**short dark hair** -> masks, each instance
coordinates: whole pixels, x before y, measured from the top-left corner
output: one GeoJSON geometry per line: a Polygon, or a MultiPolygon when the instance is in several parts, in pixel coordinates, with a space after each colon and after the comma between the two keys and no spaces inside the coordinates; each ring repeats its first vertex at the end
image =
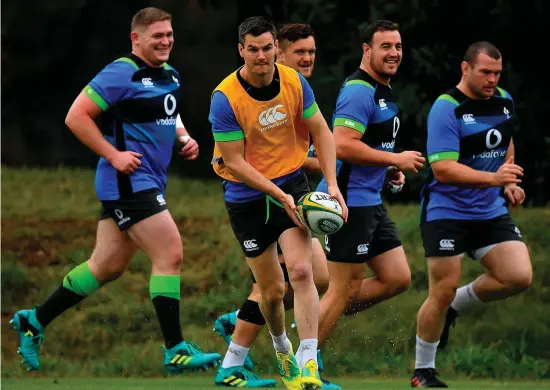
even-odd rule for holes
{"type": "Polygon", "coordinates": [[[131,24],[131,31],[134,31],[139,28],[146,28],[150,25],[156,22],[168,20],[168,21],[172,21],[172,15],[169,13],[161,9],[153,7],[148,7],[140,10],[133,16],[131,24]]]}
{"type": "Polygon", "coordinates": [[[363,34],[363,43],[368,43],[366,44],[371,45],[373,36],[376,32],[383,31],[396,31],[399,29],[399,25],[397,23],[387,20],[378,20],[368,26],[365,30],[363,34]]]}
{"type": "Polygon", "coordinates": [[[254,16],[248,18],[241,23],[238,28],[239,42],[244,46],[245,37],[248,33],[255,37],[259,36],[267,32],[271,33],[275,40],[276,34],[275,26],[264,18],[260,16],[254,16]]]}
{"type": "Polygon", "coordinates": [[[497,47],[491,43],[486,41],[480,41],[474,43],[470,45],[466,51],[464,56],[463,61],[467,62],[470,66],[474,66],[477,58],[481,52],[492,58],[496,60],[501,59],[501,54],[497,47]]]}
{"type": "Polygon", "coordinates": [[[284,46],[288,42],[295,42],[301,39],[305,39],[311,36],[315,37],[314,32],[309,24],[289,23],[281,27],[278,34],[279,44],[284,46]]]}

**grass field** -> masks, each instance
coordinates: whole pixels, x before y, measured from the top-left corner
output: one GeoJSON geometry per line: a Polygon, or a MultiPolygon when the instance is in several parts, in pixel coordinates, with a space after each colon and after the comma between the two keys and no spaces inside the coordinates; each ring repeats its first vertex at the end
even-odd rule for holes
{"type": "MultiPolygon", "coordinates": [[[[2,167],[1,330],[1,350],[2,388],[9,389],[200,389],[213,388],[214,371],[197,376],[163,379],[161,336],[149,295],[150,262],[142,253],[138,253],[124,276],[101,289],[49,325],[41,352],[41,372],[28,375],[19,365],[18,339],[7,323],[16,310],[35,306],[55,290],[66,273],[89,257],[94,244],[99,206],[93,187],[94,171],[75,169],[25,170],[2,167]]],[[[548,257],[550,250],[550,213],[548,209],[515,209],[512,214],[527,241],[535,271],[533,285],[527,292],[502,302],[483,306],[472,315],[461,317],[452,332],[450,347],[437,356],[438,372],[455,388],[550,388],[550,382],[529,382],[539,378],[550,379],[550,318],[548,311],[550,296],[548,257]],[[471,381],[456,378],[476,378],[471,381]]],[[[221,314],[238,308],[248,294],[251,285],[250,274],[231,230],[223,203],[221,185],[216,181],[186,180],[170,176],[166,199],[182,235],[184,256],[181,278],[182,293],[181,320],[185,339],[199,342],[203,349],[224,355],[227,345],[212,333],[213,322],[221,314]]],[[[355,316],[343,318],[322,353],[327,366],[326,375],[347,389],[406,388],[414,361],[415,320],[417,311],[427,294],[427,276],[418,226],[418,205],[391,205],[388,210],[399,230],[412,272],[412,285],[406,293],[355,316]],[[378,378],[403,378],[377,382],[378,378]]],[[[259,375],[273,377],[277,372],[271,339],[265,329],[250,352],[259,375]]],[[[482,271],[478,262],[464,260],[463,283],[473,280],[482,271]]],[[[288,333],[295,346],[299,341],[294,328],[288,333]]],[[[288,312],[287,324],[293,321],[292,312],[288,312]]]]}
{"type": "MultiPolygon", "coordinates": [[[[212,390],[221,388],[213,386],[213,377],[190,378],[142,379],[131,378],[125,379],[116,378],[94,379],[34,379],[11,379],[2,381],[2,389],[9,390],[137,390],[192,390],[197,389],[212,390]]],[[[450,383],[453,389],[479,390],[484,389],[550,389],[550,381],[518,381],[504,382],[481,380],[457,380],[450,383]]],[[[402,389],[411,388],[409,383],[406,379],[386,380],[376,380],[348,379],[338,378],[338,384],[344,389],[366,389],[370,390],[383,389],[402,389]]],[[[282,389],[282,385],[276,387],[282,389]]]]}

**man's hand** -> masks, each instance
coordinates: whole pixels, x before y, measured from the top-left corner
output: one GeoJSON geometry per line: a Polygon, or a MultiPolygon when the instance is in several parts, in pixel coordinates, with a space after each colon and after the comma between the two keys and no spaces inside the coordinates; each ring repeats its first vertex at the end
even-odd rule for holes
{"type": "Polygon", "coordinates": [[[296,214],[296,206],[294,200],[292,196],[288,194],[284,194],[283,198],[278,199],[283,206],[284,206],[285,210],[289,216],[298,227],[304,230],[306,230],[306,226],[303,225],[298,218],[296,214]]]}
{"type": "Polygon", "coordinates": [[[179,138],[179,140],[182,146],[181,151],[180,149],[179,155],[183,157],[187,160],[193,160],[197,158],[199,154],[199,145],[194,139],[189,136],[183,136],[179,138]]]}
{"type": "Polygon", "coordinates": [[[396,167],[388,167],[386,175],[388,186],[392,193],[400,192],[403,187],[405,183],[405,175],[396,167]]]}
{"type": "Polygon", "coordinates": [[[521,205],[524,201],[526,197],[523,189],[515,184],[508,184],[504,186],[504,192],[511,205],[514,206],[521,205]]]}
{"type": "Polygon", "coordinates": [[[333,198],[337,200],[342,208],[342,213],[344,221],[347,222],[348,216],[348,209],[343,197],[338,187],[338,186],[333,185],[335,186],[328,186],[328,194],[333,198]]]}
{"type": "Polygon", "coordinates": [[[519,166],[514,164],[514,157],[510,157],[504,164],[500,166],[498,170],[494,173],[493,186],[499,187],[504,186],[508,184],[516,184],[521,183],[521,179],[518,179],[523,176],[523,169],[519,166]]]}
{"type": "Polygon", "coordinates": [[[143,156],[139,153],[131,151],[117,151],[111,159],[110,162],[113,167],[118,171],[125,174],[130,174],[136,171],[141,164],[141,161],[138,159],[143,156]]]}
{"type": "Polygon", "coordinates": [[[422,168],[425,161],[425,157],[422,157],[422,153],[415,151],[405,151],[400,153],[395,156],[395,164],[398,169],[402,171],[411,171],[418,174],[418,169],[422,168]]]}

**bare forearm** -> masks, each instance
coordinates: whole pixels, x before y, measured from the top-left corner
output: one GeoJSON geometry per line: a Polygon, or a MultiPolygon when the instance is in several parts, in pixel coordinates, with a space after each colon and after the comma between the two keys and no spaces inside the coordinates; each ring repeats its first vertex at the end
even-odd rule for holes
{"type": "Polygon", "coordinates": [[[228,164],[226,161],[226,165],[231,173],[235,177],[245,184],[276,199],[280,199],[285,194],[282,190],[253,167],[243,159],[241,159],[228,164]]]}
{"type": "Polygon", "coordinates": [[[344,161],[355,164],[369,166],[391,166],[395,165],[395,153],[382,151],[372,148],[359,140],[351,139],[338,145],[337,152],[337,157],[344,161]]]}
{"type": "Polygon", "coordinates": [[[322,172],[320,164],[318,158],[314,157],[307,157],[305,162],[303,166],[304,171],[311,174],[321,174],[322,172]]]}
{"type": "Polygon", "coordinates": [[[189,134],[185,127],[181,127],[176,129],[176,137],[179,138],[185,136],[189,136],[189,134]]]}
{"type": "Polygon", "coordinates": [[[512,140],[511,138],[509,146],[506,153],[505,160],[506,161],[508,161],[508,159],[515,156],[515,146],[513,142],[513,138],[512,140]]]}
{"type": "Polygon", "coordinates": [[[328,127],[325,132],[324,130],[318,134],[313,136],[313,140],[317,153],[319,166],[325,180],[329,186],[336,185],[336,152],[334,138],[328,127]]]}
{"type": "Polygon", "coordinates": [[[118,150],[106,140],[92,118],[85,115],[80,116],[68,116],[66,120],[66,124],[76,137],[84,144],[98,155],[110,161],[111,161],[112,157],[118,150]]]}
{"type": "Polygon", "coordinates": [[[453,161],[454,162],[447,164],[446,168],[433,170],[437,180],[444,183],[476,188],[485,188],[495,186],[494,181],[495,174],[491,172],[479,171],[471,168],[463,164],[453,161]]]}

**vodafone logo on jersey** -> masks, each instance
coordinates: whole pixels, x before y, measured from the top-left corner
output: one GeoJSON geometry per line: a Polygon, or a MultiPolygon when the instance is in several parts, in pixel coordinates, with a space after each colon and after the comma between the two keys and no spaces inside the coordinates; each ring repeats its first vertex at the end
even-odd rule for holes
{"type": "Polygon", "coordinates": [[[287,122],[286,121],[287,114],[283,112],[284,108],[283,104],[278,104],[263,111],[259,114],[258,119],[259,123],[264,126],[260,131],[265,131],[279,126],[287,122]]]}
{"type": "Polygon", "coordinates": [[[167,116],[166,118],[158,119],[156,121],[157,125],[168,126],[175,126],[177,117],[172,117],[176,109],[177,105],[177,101],[175,97],[171,94],[167,94],[164,99],[164,109],[167,116]]]}

